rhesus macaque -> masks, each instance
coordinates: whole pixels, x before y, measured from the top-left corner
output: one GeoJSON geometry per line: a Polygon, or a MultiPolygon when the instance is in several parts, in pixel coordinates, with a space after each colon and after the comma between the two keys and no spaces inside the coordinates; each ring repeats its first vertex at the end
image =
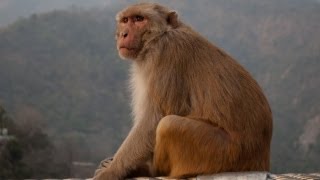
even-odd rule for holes
{"type": "Polygon", "coordinates": [[[104,160],[95,174],[94,180],[104,180],[123,179],[137,175],[142,176],[166,176],[174,178],[178,178],[223,172],[242,171],[269,171],[270,144],[272,135],[272,114],[267,101],[260,87],[250,74],[231,57],[179,20],[176,12],[157,4],[143,3],[131,6],[119,12],[116,17],[117,23],[116,37],[119,54],[122,58],[132,60],[131,79],[134,124],[129,134],[112,159],[104,160]]]}

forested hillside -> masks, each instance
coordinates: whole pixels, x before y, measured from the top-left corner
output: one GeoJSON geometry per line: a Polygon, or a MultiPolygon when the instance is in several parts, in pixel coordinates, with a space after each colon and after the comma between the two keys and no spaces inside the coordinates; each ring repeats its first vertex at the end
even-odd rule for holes
{"type": "MultiPolygon", "coordinates": [[[[58,10],[42,14],[35,14],[27,18],[23,18],[8,26],[0,29],[0,105],[4,108],[15,124],[34,124],[49,136],[56,150],[54,156],[68,160],[70,171],[50,172],[58,177],[64,177],[78,173],[72,170],[72,162],[92,162],[96,164],[106,156],[112,156],[131,127],[130,98],[127,84],[129,61],[120,60],[115,49],[114,34],[114,17],[117,11],[126,4],[123,0],[120,4],[116,3],[112,6],[87,10],[73,7],[68,10],[58,10]]],[[[249,70],[263,88],[272,107],[274,120],[274,132],[272,146],[272,172],[310,172],[319,171],[320,149],[320,70],[320,5],[312,1],[286,0],[271,0],[267,1],[249,0],[212,1],[208,0],[196,1],[169,1],[159,1],[177,9],[181,18],[210,40],[227,51],[249,70]]],[[[28,177],[48,177],[43,173],[39,175],[35,170],[28,177]]],[[[28,165],[29,158],[23,162],[28,165]]]]}

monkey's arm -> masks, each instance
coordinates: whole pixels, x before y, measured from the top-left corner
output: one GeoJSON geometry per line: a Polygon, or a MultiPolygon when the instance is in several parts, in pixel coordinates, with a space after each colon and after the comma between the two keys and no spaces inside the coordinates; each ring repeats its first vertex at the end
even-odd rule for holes
{"type": "Polygon", "coordinates": [[[113,159],[108,166],[109,167],[104,168],[99,172],[95,175],[95,179],[110,179],[115,177],[120,179],[125,177],[133,171],[137,169],[145,163],[152,158],[152,153],[154,145],[155,137],[155,133],[156,127],[158,123],[151,117],[146,116],[138,120],[133,127],[125,140],[116,153],[113,159]]]}

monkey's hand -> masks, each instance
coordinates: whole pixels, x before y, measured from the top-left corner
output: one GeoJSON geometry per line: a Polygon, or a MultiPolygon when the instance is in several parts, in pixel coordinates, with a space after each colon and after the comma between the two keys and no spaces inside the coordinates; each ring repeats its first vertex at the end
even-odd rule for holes
{"type": "Polygon", "coordinates": [[[111,168],[103,168],[105,169],[101,169],[98,173],[96,173],[92,180],[118,180],[125,179],[119,175],[114,171],[113,172],[111,168]]]}
{"type": "Polygon", "coordinates": [[[94,176],[95,178],[103,169],[107,169],[110,165],[111,161],[112,163],[113,157],[109,157],[100,162],[100,165],[99,165],[97,170],[95,171],[94,176]]]}
{"type": "Polygon", "coordinates": [[[107,158],[102,161],[101,162],[98,168],[95,172],[93,179],[94,180],[117,180],[124,179],[120,177],[122,176],[117,175],[115,171],[113,171],[110,167],[111,162],[112,164],[113,158],[114,157],[110,157],[108,158],[107,158]]]}

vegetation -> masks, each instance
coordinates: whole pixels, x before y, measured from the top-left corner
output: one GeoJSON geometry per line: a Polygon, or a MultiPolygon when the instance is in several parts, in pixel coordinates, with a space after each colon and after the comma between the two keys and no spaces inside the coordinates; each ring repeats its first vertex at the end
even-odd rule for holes
{"type": "Polygon", "coordinates": [[[53,145],[47,134],[44,133],[41,126],[37,121],[37,117],[30,115],[27,111],[24,115],[26,121],[22,120],[17,125],[14,121],[4,110],[0,105],[0,120],[1,124],[0,129],[0,165],[1,169],[0,174],[0,179],[12,179],[39,178],[61,176],[67,177],[69,175],[66,170],[70,169],[64,161],[65,160],[55,155],[58,151],[53,145]],[[4,127],[9,134],[3,133],[4,127]]]}
{"type": "MultiPolygon", "coordinates": [[[[4,177],[17,178],[59,178],[77,176],[73,164],[77,162],[90,162],[97,163],[106,156],[112,156],[126,135],[131,125],[129,105],[130,99],[127,82],[129,62],[119,60],[114,44],[114,16],[118,8],[115,4],[114,8],[84,10],[75,8],[63,11],[55,11],[44,14],[34,14],[28,18],[24,18],[0,30],[0,105],[6,109],[11,118],[11,125],[7,124],[10,133],[17,138],[0,147],[0,179],[4,177]]],[[[176,8],[182,14],[182,18],[207,37],[231,54],[250,71],[262,86],[271,104],[274,116],[274,132],[272,148],[272,173],[289,172],[310,172],[319,171],[318,161],[320,157],[320,138],[302,143],[313,137],[306,135],[311,131],[319,137],[320,128],[309,128],[308,124],[313,123],[320,127],[320,96],[318,92],[320,85],[319,59],[320,55],[320,19],[319,4],[296,0],[242,1],[204,0],[200,3],[189,0],[186,4],[173,1],[161,1],[176,8]]],[[[78,176],[87,177],[93,174],[87,173],[78,176]]]]}

